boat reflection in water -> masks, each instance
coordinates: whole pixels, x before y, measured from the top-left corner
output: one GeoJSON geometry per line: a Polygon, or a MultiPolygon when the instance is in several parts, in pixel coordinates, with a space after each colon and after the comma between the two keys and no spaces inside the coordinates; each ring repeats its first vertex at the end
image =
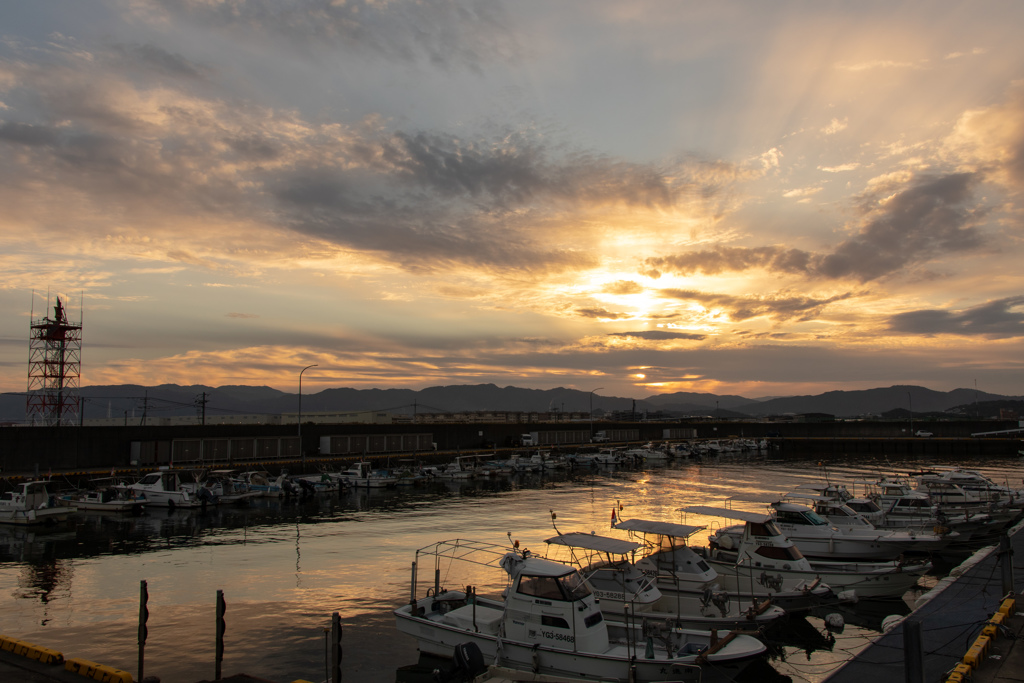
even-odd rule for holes
{"type": "MultiPolygon", "coordinates": [[[[609,528],[609,511],[620,499],[632,518],[680,522],[676,509],[684,505],[720,506],[729,495],[779,492],[821,478],[816,462],[767,463],[763,459],[676,464],[649,470],[591,469],[551,473],[524,473],[456,481],[435,481],[393,489],[362,489],[290,499],[256,498],[245,508],[219,506],[189,510],[148,509],[140,517],[81,512],[52,530],[0,528],[0,602],[6,634],[129,671],[136,669],[139,581],[147,580],[150,599],[145,672],[173,681],[204,680],[213,675],[215,597],[220,588],[228,604],[223,667],[226,675],[243,672],[276,681],[324,679],[325,630],[333,611],[341,615],[346,681],[393,680],[396,669],[418,661],[417,640],[397,633],[393,610],[409,603],[409,562],[415,551],[441,538],[463,535],[502,545],[509,531],[527,547],[541,548],[551,533],[547,510],[554,508],[583,529],[625,539],[626,532],[609,528]]],[[[828,636],[820,616],[809,616],[806,647],[779,639],[770,667],[789,672],[779,654],[804,660],[807,647],[816,672],[824,672],[847,658],[875,632],[847,616],[842,652],[829,653],[828,636]]],[[[506,578],[482,572],[465,577],[483,595],[500,595],[506,578]]],[[[850,480],[870,477],[874,470],[870,463],[844,468],[850,480]]],[[[769,680],[770,671],[760,671],[761,680],[769,680]]]]}

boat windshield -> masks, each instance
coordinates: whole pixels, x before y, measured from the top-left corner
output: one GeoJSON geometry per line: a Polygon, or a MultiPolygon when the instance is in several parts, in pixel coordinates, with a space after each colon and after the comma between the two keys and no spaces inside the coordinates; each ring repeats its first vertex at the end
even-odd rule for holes
{"type": "Polygon", "coordinates": [[[759,546],[755,551],[756,554],[770,559],[780,560],[795,561],[803,558],[802,554],[796,546],[759,546]]]}
{"type": "Polygon", "coordinates": [[[568,600],[580,600],[591,594],[590,588],[581,575],[577,572],[572,573],[559,578],[564,594],[568,600]]]}
{"type": "Polygon", "coordinates": [[[804,525],[827,525],[828,523],[815,512],[809,510],[800,512],[784,510],[777,510],[777,522],[785,524],[804,525]]]}
{"type": "Polygon", "coordinates": [[[753,536],[769,537],[782,535],[781,531],[774,521],[769,519],[761,523],[755,523],[753,522],[749,524],[750,532],[753,536]]]}
{"type": "Polygon", "coordinates": [[[516,591],[522,594],[549,600],[559,600],[572,601],[581,599],[591,594],[589,587],[578,572],[573,572],[560,577],[522,575],[516,591]]]}

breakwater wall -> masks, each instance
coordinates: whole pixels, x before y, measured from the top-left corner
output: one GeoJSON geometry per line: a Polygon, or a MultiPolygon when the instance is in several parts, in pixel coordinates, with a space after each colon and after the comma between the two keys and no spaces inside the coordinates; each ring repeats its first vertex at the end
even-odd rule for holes
{"type": "MultiPolygon", "coordinates": [[[[410,455],[407,446],[413,436],[418,458],[437,452],[471,452],[517,448],[523,433],[567,430],[567,423],[542,423],[333,424],[303,423],[300,442],[296,425],[230,425],[87,427],[0,427],[0,467],[2,474],[76,470],[102,470],[148,467],[198,459],[193,451],[187,459],[173,457],[193,444],[204,444],[207,462],[303,462],[325,456],[320,450],[322,439],[340,436],[365,437],[368,443],[385,443],[381,450],[367,448],[366,455],[410,455]],[[242,457],[221,458],[214,445],[229,442],[242,457]]],[[[698,439],[768,439],[773,447],[773,457],[908,457],[993,458],[1016,457],[1024,445],[1019,434],[971,438],[972,433],[1017,429],[1018,421],[897,422],[877,421],[798,423],[681,420],[672,422],[580,422],[569,425],[578,432],[628,430],[637,435],[637,442],[662,441],[666,430],[691,429],[698,439]],[[915,429],[928,429],[933,437],[912,437],[915,429]]],[[[590,444],[567,444],[564,449],[590,444]]]]}

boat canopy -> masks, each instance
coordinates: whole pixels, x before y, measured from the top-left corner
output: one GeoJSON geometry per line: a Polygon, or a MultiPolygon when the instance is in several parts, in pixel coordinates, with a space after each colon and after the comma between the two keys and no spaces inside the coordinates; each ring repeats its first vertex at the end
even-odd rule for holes
{"type": "Polygon", "coordinates": [[[699,505],[680,508],[681,511],[689,513],[711,516],[717,516],[731,519],[735,519],[747,522],[763,524],[771,520],[771,516],[763,513],[759,513],[708,506],[699,505]]]}
{"type": "Polygon", "coordinates": [[[560,577],[577,572],[575,568],[562,563],[557,562],[538,557],[531,556],[526,558],[518,558],[518,564],[517,573],[523,575],[539,577],[560,577]]]}
{"type": "Polygon", "coordinates": [[[809,500],[820,503],[835,501],[837,497],[833,496],[829,496],[794,492],[790,492],[784,496],[784,498],[791,499],[809,500]]]}
{"type": "Polygon", "coordinates": [[[631,519],[618,522],[612,528],[635,532],[657,534],[681,538],[686,538],[707,527],[639,519],[631,519]]]}
{"type": "Polygon", "coordinates": [[[781,501],[785,494],[774,494],[770,493],[758,494],[749,493],[739,495],[731,496],[725,499],[726,503],[730,504],[734,502],[746,502],[770,504],[781,501]]]}
{"type": "Polygon", "coordinates": [[[560,545],[616,555],[626,555],[642,547],[641,543],[580,532],[571,532],[546,539],[545,543],[553,545],[560,545]]]}

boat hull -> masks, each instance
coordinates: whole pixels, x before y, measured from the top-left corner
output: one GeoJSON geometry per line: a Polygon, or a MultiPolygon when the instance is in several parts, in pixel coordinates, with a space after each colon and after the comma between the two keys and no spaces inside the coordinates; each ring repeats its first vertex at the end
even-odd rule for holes
{"type": "Polygon", "coordinates": [[[839,595],[853,591],[857,598],[900,597],[908,590],[916,586],[919,576],[926,572],[926,568],[904,569],[893,563],[871,563],[870,567],[862,563],[855,568],[855,563],[846,563],[848,571],[841,569],[842,563],[812,563],[812,571],[740,566],[726,560],[709,557],[708,561],[718,570],[720,582],[727,590],[734,585],[737,590],[749,590],[752,585],[757,590],[770,591],[771,584],[786,586],[801,581],[810,583],[818,579],[839,595]]]}
{"type": "Polygon", "coordinates": [[[19,526],[52,525],[67,521],[71,514],[77,510],[73,507],[56,507],[51,508],[20,510],[12,510],[6,509],[0,510],[0,523],[19,526]]]}
{"type": "MultiPolygon", "coordinates": [[[[398,630],[417,639],[420,651],[442,657],[451,657],[456,646],[471,642],[479,648],[485,660],[512,669],[581,680],[657,682],[731,681],[763,653],[763,647],[753,648],[749,657],[738,657],[724,650],[708,656],[708,666],[701,666],[697,652],[687,656],[668,659],[660,645],[654,659],[647,659],[643,642],[612,647],[606,654],[588,653],[556,648],[532,642],[518,642],[506,639],[499,640],[498,635],[485,632],[483,625],[476,631],[440,622],[424,616],[415,616],[410,605],[394,610],[398,630]]],[[[419,602],[418,608],[429,614],[431,603],[429,599],[419,602]]]]}

